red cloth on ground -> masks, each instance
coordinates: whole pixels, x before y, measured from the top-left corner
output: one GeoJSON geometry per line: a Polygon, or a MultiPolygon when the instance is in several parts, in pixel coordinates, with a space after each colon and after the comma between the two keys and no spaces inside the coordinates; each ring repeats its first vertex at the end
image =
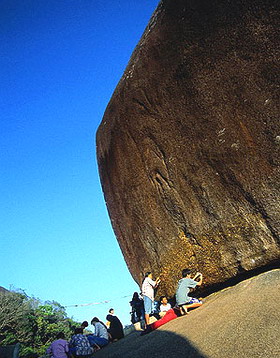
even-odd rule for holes
{"type": "Polygon", "coordinates": [[[168,310],[164,316],[164,317],[159,320],[155,322],[150,325],[152,331],[153,330],[154,330],[170,321],[178,317],[173,309],[169,309],[171,310],[168,310]]]}

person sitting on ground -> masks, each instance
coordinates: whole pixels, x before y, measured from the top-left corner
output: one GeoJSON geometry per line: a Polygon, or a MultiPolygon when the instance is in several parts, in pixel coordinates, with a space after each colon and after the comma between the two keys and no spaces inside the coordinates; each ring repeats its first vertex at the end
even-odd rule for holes
{"type": "Polygon", "coordinates": [[[112,307],[109,311],[109,313],[106,317],[106,318],[109,323],[109,327],[108,331],[111,336],[112,341],[116,341],[124,337],[123,325],[122,324],[118,317],[114,315],[114,310],[112,307]]]}
{"type": "Polygon", "coordinates": [[[88,336],[83,335],[83,328],[79,327],[75,329],[74,334],[71,339],[69,345],[70,349],[70,353],[75,356],[81,356],[86,357],[90,355],[94,352],[94,350],[91,346],[87,337],[88,336]]]}
{"type": "Polygon", "coordinates": [[[108,345],[109,341],[109,336],[106,325],[102,322],[96,317],[95,317],[91,320],[91,324],[95,327],[95,332],[96,333],[87,335],[87,337],[89,341],[91,346],[97,346],[100,348],[105,346],[108,345]]]}
{"type": "Polygon", "coordinates": [[[198,272],[193,278],[192,280],[191,275],[191,270],[187,268],[182,270],[182,279],[179,280],[177,289],[176,294],[176,304],[182,309],[182,313],[186,314],[188,309],[198,307],[202,305],[202,301],[195,298],[191,297],[188,295],[190,291],[191,288],[195,288],[197,286],[201,286],[203,278],[202,279],[202,274],[198,272]],[[200,281],[196,281],[197,278],[200,281]]]}
{"type": "Polygon", "coordinates": [[[144,319],[144,303],[142,298],[140,298],[137,292],[134,292],[132,299],[130,302],[131,308],[132,306],[131,317],[131,323],[135,325],[134,326],[136,330],[140,330],[141,329],[140,325],[141,325],[140,321],[144,319]]]}
{"type": "Polygon", "coordinates": [[[154,282],[152,279],[152,274],[151,272],[147,272],[142,283],[142,293],[144,300],[145,317],[145,321],[146,325],[149,325],[150,315],[151,314],[153,310],[154,294],[154,290],[159,284],[161,279],[157,278],[154,282]]]}
{"type": "Polygon", "coordinates": [[[151,324],[147,325],[144,331],[141,332],[141,335],[144,335],[151,332],[156,329],[170,321],[180,316],[182,316],[182,313],[179,307],[174,307],[167,311],[163,317],[163,318],[160,319],[151,324]]]}
{"type": "Polygon", "coordinates": [[[47,350],[46,353],[51,355],[51,358],[66,358],[68,357],[67,353],[69,352],[69,347],[68,343],[65,339],[65,336],[63,332],[59,332],[57,335],[57,339],[53,342],[52,342],[50,346],[47,350]]]}
{"type": "Polygon", "coordinates": [[[86,329],[88,326],[88,322],[87,321],[83,321],[81,325],[82,330],[83,329],[86,329]]]}
{"type": "Polygon", "coordinates": [[[165,315],[167,311],[171,309],[171,307],[170,302],[169,304],[166,296],[161,296],[160,299],[160,304],[161,302],[160,308],[160,310],[159,314],[161,318],[165,315]]]}

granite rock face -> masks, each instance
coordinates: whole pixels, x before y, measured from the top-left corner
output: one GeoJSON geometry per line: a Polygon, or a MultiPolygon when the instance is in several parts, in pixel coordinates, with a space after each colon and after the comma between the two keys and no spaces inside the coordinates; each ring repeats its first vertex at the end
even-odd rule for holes
{"type": "Polygon", "coordinates": [[[97,154],[101,181],[113,228],[130,271],[137,282],[141,283],[143,272],[151,270],[162,279],[160,292],[172,295],[182,268],[189,267],[205,274],[205,287],[223,282],[242,273],[280,261],[279,231],[280,187],[279,63],[278,30],[279,26],[279,0],[163,0],[159,5],[136,48],[107,108],[97,133],[97,154]]]}

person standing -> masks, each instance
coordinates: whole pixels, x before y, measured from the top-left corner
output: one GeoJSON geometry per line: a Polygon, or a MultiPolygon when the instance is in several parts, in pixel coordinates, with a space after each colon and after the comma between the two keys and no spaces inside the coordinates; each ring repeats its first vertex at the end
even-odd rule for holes
{"type": "Polygon", "coordinates": [[[131,315],[131,321],[134,326],[136,330],[141,330],[141,321],[142,319],[143,321],[145,312],[144,311],[144,303],[142,298],[140,298],[137,292],[134,292],[132,299],[130,302],[131,308],[132,308],[131,315]]]}
{"type": "Polygon", "coordinates": [[[150,272],[146,272],[145,276],[142,283],[142,295],[144,300],[145,320],[146,325],[149,325],[150,318],[150,314],[151,314],[153,309],[154,295],[154,289],[159,285],[160,281],[159,277],[155,280],[156,281],[152,280],[152,273],[150,272]]]}
{"type": "Polygon", "coordinates": [[[118,317],[114,315],[114,310],[112,307],[109,311],[109,313],[106,317],[106,318],[109,323],[109,327],[108,331],[112,338],[112,341],[116,341],[124,337],[124,335],[123,326],[118,317]]]}

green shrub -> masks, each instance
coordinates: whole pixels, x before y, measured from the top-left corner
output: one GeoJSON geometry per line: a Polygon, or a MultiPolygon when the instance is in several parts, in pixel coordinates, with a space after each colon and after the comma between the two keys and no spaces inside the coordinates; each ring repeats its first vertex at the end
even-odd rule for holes
{"type": "Polygon", "coordinates": [[[64,332],[67,339],[70,339],[74,328],[79,326],[79,323],[75,322],[67,317],[64,307],[58,303],[53,301],[49,301],[42,304],[40,300],[28,297],[23,291],[17,292],[13,292],[9,291],[4,293],[0,292],[0,345],[16,344],[14,343],[21,342],[20,357],[25,358],[33,358],[44,355],[46,349],[55,338],[59,332],[64,332]]]}

